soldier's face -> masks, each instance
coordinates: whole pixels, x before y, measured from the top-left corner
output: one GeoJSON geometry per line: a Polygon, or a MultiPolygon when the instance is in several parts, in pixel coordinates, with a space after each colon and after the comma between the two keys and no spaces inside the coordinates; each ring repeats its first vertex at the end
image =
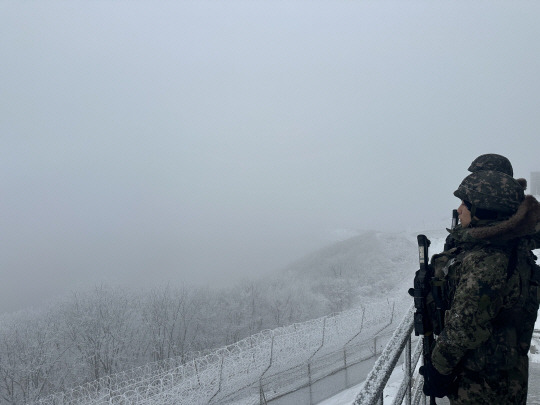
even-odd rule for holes
{"type": "Polygon", "coordinates": [[[461,224],[462,228],[464,228],[468,227],[471,222],[471,214],[466,205],[462,202],[460,206],[459,206],[457,210],[458,214],[458,218],[461,224]]]}

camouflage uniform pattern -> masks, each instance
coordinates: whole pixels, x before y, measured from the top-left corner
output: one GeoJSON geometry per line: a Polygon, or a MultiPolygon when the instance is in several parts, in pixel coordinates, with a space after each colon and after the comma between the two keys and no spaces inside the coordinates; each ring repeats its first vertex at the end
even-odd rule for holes
{"type": "Polygon", "coordinates": [[[471,174],[464,179],[458,188],[454,193],[454,195],[464,201],[468,201],[475,207],[498,212],[511,214],[515,212],[524,198],[524,190],[521,184],[512,177],[498,171],[479,171],[471,174]]]}
{"type": "Polygon", "coordinates": [[[516,248],[507,241],[492,240],[488,241],[472,239],[465,230],[459,227],[451,233],[457,247],[432,257],[431,264],[435,269],[435,275],[446,280],[446,304],[445,327],[436,342],[432,355],[433,366],[442,374],[457,374],[457,389],[449,397],[452,405],[471,404],[526,404],[528,373],[528,351],[538,308],[537,287],[529,283],[535,263],[527,246],[523,242],[516,248]],[[513,249],[517,258],[514,271],[508,274],[508,266],[513,249]]]}
{"type": "Polygon", "coordinates": [[[495,154],[485,154],[478,157],[473,161],[467,171],[474,172],[486,170],[497,171],[508,175],[513,177],[513,169],[511,164],[509,160],[505,157],[501,155],[495,154]]]}

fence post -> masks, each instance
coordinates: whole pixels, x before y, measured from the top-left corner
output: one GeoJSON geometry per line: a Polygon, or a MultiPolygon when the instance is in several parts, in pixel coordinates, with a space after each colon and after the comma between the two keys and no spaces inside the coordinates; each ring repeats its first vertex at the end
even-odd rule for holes
{"type": "Polygon", "coordinates": [[[317,351],[324,346],[325,342],[325,337],[326,323],[328,318],[326,317],[325,316],[323,320],[322,335],[322,340],[321,345],[317,350],[317,351]]]}
{"type": "Polygon", "coordinates": [[[264,392],[262,384],[262,379],[260,379],[260,405],[267,405],[267,403],[264,392]]]}
{"type": "MultiPolygon", "coordinates": [[[[274,341],[275,336],[273,333],[272,336],[270,344],[270,355],[269,362],[268,366],[259,377],[260,385],[261,392],[264,394],[263,389],[263,378],[266,373],[272,366],[273,361],[274,341]]],[[[266,400],[264,397],[264,402],[266,405],[266,400]]]]}
{"type": "Polygon", "coordinates": [[[196,360],[192,361],[194,362],[195,372],[196,370],[196,375],[199,387],[201,385],[198,369],[197,365],[197,361],[196,360]]]}
{"type": "Polygon", "coordinates": [[[345,380],[345,388],[348,388],[349,385],[347,361],[346,351],[346,347],[345,346],[343,351],[344,355],[344,362],[345,380]]]}
{"type": "Polygon", "coordinates": [[[349,381],[348,370],[346,354],[347,346],[358,336],[359,336],[363,329],[363,325],[365,316],[365,307],[362,307],[362,314],[359,331],[345,343],[344,348],[344,354],[345,374],[345,380],[346,386],[344,387],[348,388],[349,386],[349,381]]]}
{"type": "Polygon", "coordinates": [[[225,357],[222,353],[221,359],[220,372],[219,383],[219,387],[218,392],[220,392],[222,387],[223,375],[223,371],[224,357],[225,357]]]}
{"type": "Polygon", "coordinates": [[[308,375],[309,393],[309,404],[312,405],[313,405],[312,385],[311,373],[311,369],[310,364],[311,366],[311,360],[309,360],[307,365],[308,371],[308,375]]]}
{"type": "Polygon", "coordinates": [[[208,404],[212,403],[213,399],[220,393],[222,384],[223,374],[223,368],[224,358],[224,354],[221,354],[220,374],[219,379],[218,389],[215,393],[210,399],[208,403],[208,404]]]}

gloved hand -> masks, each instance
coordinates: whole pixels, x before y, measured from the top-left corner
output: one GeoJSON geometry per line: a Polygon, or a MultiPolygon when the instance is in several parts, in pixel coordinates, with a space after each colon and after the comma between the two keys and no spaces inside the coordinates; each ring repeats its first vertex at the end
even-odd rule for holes
{"type": "Polygon", "coordinates": [[[453,392],[456,387],[455,378],[455,374],[446,375],[440,374],[430,362],[420,367],[419,372],[424,378],[423,392],[427,396],[432,396],[442,398],[453,392]]]}

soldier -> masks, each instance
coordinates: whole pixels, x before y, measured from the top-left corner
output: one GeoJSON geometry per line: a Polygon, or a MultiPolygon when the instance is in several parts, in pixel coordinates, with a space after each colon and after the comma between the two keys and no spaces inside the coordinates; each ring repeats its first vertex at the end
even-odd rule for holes
{"type": "Polygon", "coordinates": [[[540,203],[532,196],[524,196],[524,186],[505,172],[481,169],[467,176],[453,194],[462,201],[458,210],[460,225],[451,232],[455,247],[433,257],[431,261],[436,276],[445,279],[445,323],[432,351],[432,363],[423,368],[425,394],[439,397],[448,396],[452,405],[471,404],[526,404],[528,373],[528,352],[538,309],[537,287],[540,280],[540,269],[535,262],[536,257],[530,252],[530,238],[540,232],[540,203]]]}
{"type": "Polygon", "coordinates": [[[509,160],[505,157],[501,155],[495,154],[485,154],[479,156],[473,161],[468,169],[471,172],[475,172],[485,170],[492,170],[501,172],[513,177],[513,169],[511,164],[509,160]]]}
{"type": "MultiPolygon", "coordinates": [[[[467,171],[474,172],[483,171],[487,170],[498,171],[513,177],[513,169],[510,160],[502,155],[490,153],[481,155],[474,159],[467,171]]],[[[448,234],[445,245],[445,251],[455,246],[451,234],[448,234]]],[[[516,180],[522,185],[524,190],[527,188],[527,181],[521,178],[516,180]]]]}

